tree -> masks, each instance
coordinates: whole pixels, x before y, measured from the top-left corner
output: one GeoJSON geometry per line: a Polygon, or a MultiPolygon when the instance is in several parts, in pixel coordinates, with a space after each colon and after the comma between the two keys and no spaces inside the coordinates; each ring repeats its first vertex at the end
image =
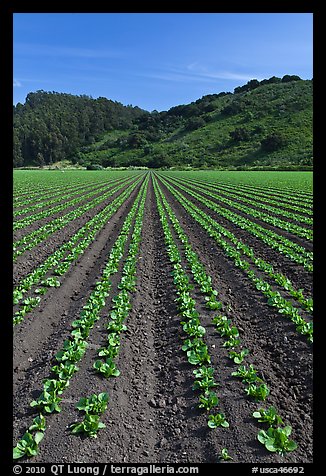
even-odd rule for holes
{"type": "Polygon", "coordinates": [[[250,134],[248,130],[244,128],[240,127],[241,128],[237,128],[229,133],[231,138],[236,142],[246,141],[250,139],[250,134]]]}
{"type": "Polygon", "coordinates": [[[234,94],[241,93],[239,92],[244,92],[252,90],[260,86],[260,82],[257,79],[253,79],[249,81],[243,86],[236,87],[234,90],[234,94]]]}
{"type": "Polygon", "coordinates": [[[35,161],[35,165],[39,166],[43,166],[45,165],[45,161],[42,153],[38,152],[40,153],[37,153],[36,159],[35,161]]]}
{"type": "Polygon", "coordinates": [[[204,119],[200,117],[193,117],[187,121],[185,128],[187,130],[195,130],[206,125],[206,123],[204,119]]]}
{"type": "Polygon", "coordinates": [[[18,135],[18,133],[16,129],[14,129],[13,134],[13,166],[15,167],[19,167],[23,165],[23,159],[21,147],[21,141],[18,135]]]}
{"type": "Polygon", "coordinates": [[[286,145],[286,141],[284,137],[281,134],[277,133],[273,133],[264,138],[261,142],[261,149],[266,152],[272,152],[278,150],[282,148],[286,145]]]}
{"type": "Polygon", "coordinates": [[[301,78],[299,76],[295,75],[285,75],[283,76],[281,81],[284,83],[284,82],[288,82],[301,80],[301,78]]]}
{"type": "Polygon", "coordinates": [[[158,151],[154,153],[150,156],[150,157],[147,164],[149,168],[157,168],[166,167],[171,165],[171,161],[169,157],[167,156],[165,152],[158,151]]]}

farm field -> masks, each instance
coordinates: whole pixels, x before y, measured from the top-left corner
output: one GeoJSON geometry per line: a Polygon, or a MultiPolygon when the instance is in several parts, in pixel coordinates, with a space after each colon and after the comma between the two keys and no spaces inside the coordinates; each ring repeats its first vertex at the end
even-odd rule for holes
{"type": "Polygon", "coordinates": [[[312,172],[142,171],[14,171],[13,316],[13,405],[14,457],[21,462],[210,463],[313,463],[313,247],[312,172]]]}

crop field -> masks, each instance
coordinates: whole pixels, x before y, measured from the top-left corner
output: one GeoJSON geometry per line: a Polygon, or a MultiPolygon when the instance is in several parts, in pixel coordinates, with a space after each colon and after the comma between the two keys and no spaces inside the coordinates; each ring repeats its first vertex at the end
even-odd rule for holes
{"type": "Polygon", "coordinates": [[[13,396],[14,458],[20,462],[51,463],[87,462],[140,463],[313,463],[312,409],[313,405],[313,247],[312,172],[128,171],[18,171],[14,173],[14,208],[13,373],[14,387],[13,396]]]}

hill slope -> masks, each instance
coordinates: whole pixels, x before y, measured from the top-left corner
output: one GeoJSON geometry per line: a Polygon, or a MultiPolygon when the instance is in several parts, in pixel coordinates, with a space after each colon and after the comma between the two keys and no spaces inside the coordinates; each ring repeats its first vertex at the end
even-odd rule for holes
{"type": "Polygon", "coordinates": [[[70,158],[76,154],[80,147],[86,144],[91,144],[98,140],[104,132],[115,129],[120,130],[128,130],[132,125],[135,119],[146,112],[137,107],[125,106],[118,102],[102,98],[94,99],[86,95],[78,96],[63,93],[47,92],[41,90],[34,93],[29,93],[23,106],[20,102],[15,106],[13,119],[14,125],[14,167],[25,165],[43,165],[70,158]]]}
{"type": "Polygon", "coordinates": [[[96,142],[84,140],[78,150],[74,150],[65,157],[82,165],[96,164],[104,166],[147,166],[152,167],[189,165],[197,167],[214,166],[220,167],[265,166],[312,165],[312,80],[301,80],[297,77],[287,75],[281,79],[275,77],[259,82],[255,80],[250,81],[244,86],[235,88],[234,93],[223,93],[207,95],[190,104],[176,106],[167,111],[149,113],[136,108],[129,110],[128,120],[118,127],[114,124],[104,133],[98,133],[96,142]]]}

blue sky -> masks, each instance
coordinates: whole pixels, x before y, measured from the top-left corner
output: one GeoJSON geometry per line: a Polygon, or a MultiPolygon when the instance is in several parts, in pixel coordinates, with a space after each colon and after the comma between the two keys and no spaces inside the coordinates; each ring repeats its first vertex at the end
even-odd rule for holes
{"type": "Polygon", "coordinates": [[[161,111],[180,104],[186,104],[208,94],[229,91],[251,79],[261,79],[288,74],[297,74],[303,79],[311,79],[313,74],[312,54],[313,15],[309,13],[96,13],[15,13],[14,18],[14,80],[13,89],[14,103],[24,102],[28,92],[39,90],[84,94],[97,98],[101,96],[127,104],[136,105],[150,111],[155,109],[161,111]]]}

